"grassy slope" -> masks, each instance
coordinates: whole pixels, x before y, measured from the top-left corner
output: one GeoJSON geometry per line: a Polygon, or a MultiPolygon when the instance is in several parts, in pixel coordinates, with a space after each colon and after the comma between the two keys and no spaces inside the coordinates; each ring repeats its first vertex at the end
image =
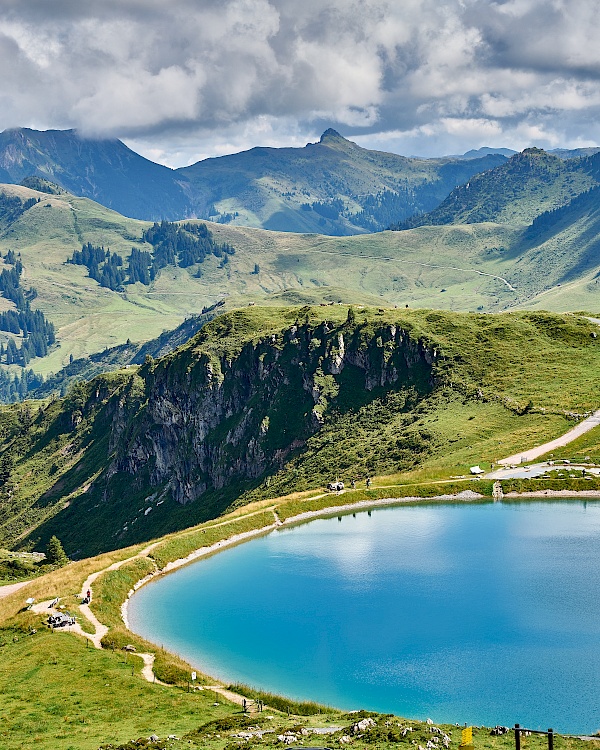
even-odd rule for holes
{"type": "Polygon", "coordinates": [[[195,313],[227,294],[234,299],[259,300],[290,288],[308,294],[307,302],[323,294],[321,287],[330,286],[343,290],[332,297],[347,300],[350,290],[359,295],[358,300],[381,296],[397,304],[410,303],[429,304],[438,297],[442,306],[464,308],[488,303],[487,297],[503,285],[472,273],[464,280],[464,274],[414,265],[447,256],[454,263],[459,252],[469,266],[473,256],[502,241],[503,229],[449,232],[429,243],[424,229],[424,237],[401,238],[393,232],[338,241],[317,235],[295,235],[212,225],[216,238],[232,242],[237,250],[227,269],[219,269],[217,260],[211,257],[202,266],[203,278],[197,279],[186,269],[166,268],[152,287],[128,286],[124,295],[109,291],[88,278],[85,267],[65,264],[66,259],[85,241],[107,246],[125,256],[133,245],[140,245],[141,232],[147,224],[125,218],[88,200],[65,196],[50,196],[7,185],[6,191],[28,197],[41,197],[41,201],[15,222],[0,240],[0,251],[11,249],[23,253],[24,284],[36,286],[39,296],[36,303],[56,324],[61,345],[53,354],[32,364],[40,372],[56,371],[66,364],[71,353],[76,358],[128,340],[146,340],[178,325],[186,314],[195,313]],[[390,274],[394,259],[407,260],[390,274]],[[260,265],[260,274],[253,274],[255,262],[260,265]],[[447,293],[438,292],[445,284],[447,293]]]}
{"type": "Polygon", "coordinates": [[[32,367],[42,373],[55,372],[68,363],[71,354],[77,358],[123,342],[146,340],[178,325],[185,316],[226,297],[228,307],[255,302],[317,303],[325,300],[374,304],[376,300],[401,306],[430,307],[454,310],[500,310],[516,306],[558,309],[595,309],[595,242],[598,221],[590,215],[578,216],[552,236],[524,245],[521,228],[489,223],[448,226],[427,226],[408,231],[335,238],[311,234],[298,235],[241,227],[210,225],[216,239],[232,243],[237,251],[226,268],[218,268],[218,259],[211,257],[202,265],[202,279],[194,278],[195,269],[166,268],[152,286],[131,285],[121,294],[104,289],[88,277],[85,267],[65,264],[65,260],[85,241],[107,246],[126,257],[133,245],[139,246],[145,223],[127,219],[88,200],[66,195],[51,196],[14,185],[1,188],[24,197],[42,198],[0,237],[0,253],[12,249],[23,253],[24,285],[33,285],[38,291],[37,304],[57,326],[60,345],[47,358],[33,360],[32,367]],[[502,279],[508,279],[517,291],[512,291],[502,279]]]}
{"type": "Polygon", "coordinates": [[[368,302],[380,297],[396,304],[434,305],[464,310],[509,301],[502,283],[476,274],[428,267],[418,263],[440,263],[465,267],[477,267],[496,273],[497,259],[485,259],[490,247],[507,244],[506,230],[494,227],[449,231],[435,237],[426,229],[400,237],[396,232],[337,240],[317,235],[298,235],[212,225],[216,239],[232,242],[237,250],[226,269],[219,269],[217,259],[211,257],[202,266],[203,278],[197,279],[186,269],[166,268],[150,288],[137,284],[120,294],[104,289],[87,277],[86,268],[64,263],[84,241],[107,246],[125,256],[133,245],[140,246],[141,232],[147,224],[125,218],[90,201],[68,195],[50,196],[11,185],[2,189],[25,197],[40,197],[42,201],[24,214],[0,239],[0,252],[10,249],[23,253],[24,285],[34,285],[39,295],[36,303],[57,326],[60,346],[44,360],[34,360],[32,366],[39,372],[55,372],[68,363],[71,353],[76,358],[128,340],[146,340],[178,325],[187,314],[194,313],[228,294],[232,303],[263,299],[291,288],[305,295],[303,301],[338,300],[368,302]],[[261,267],[258,275],[253,273],[256,262],[261,267]]]}
{"type": "MultiPolygon", "coordinates": [[[[600,389],[600,344],[592,336],[598,327],[577,316],[553,316],[534,314],[470,315],[416,310],[356,309],[356,332],[373,343],[379,331],[396,324],[443,352],[446,359],[437,363],[438,388],[420,401],[411,401],[410,392],[402,389],[376,389],[370,393],[354,386],[352,366],[330,381],[331,395],[325,398],[323,428],[292,454],[286,466],[276,474],[270,472],[253,482],[237,480],[218,491],[210,488],[201,499],[184,506],[167,499],[145,516],[146,497],[161,488],[142,487],[132,491],[126,475],[118,475],[108,497],[104,497],[101,482],[89,493],[86,487],[110,462],[109,438],[113,412],[104,405],[119,398],[131,404],[130,418],[135,426],[137,404],[143,402],[143,380],[131,370],[102,377],[66,400],[49,403],[27,432],[20,437],[19,406],[3,409],[5,442],[17,460],[13,475],[16,491],[3,501],[6,513],[0,532],[7,542],[26,536],[32,541],[57,533],[71,553],[81,549],[86,553],[143,540],[213,517],[231,504],[322,486],[336,474],[347,481],[367,475],[388,475],[387,484],[419,482],[465,474],[473,463],[488,465],[499,458],[561,434],[569,428],[568,412],[583,413],[597,408],[600,389]],[[83,411],[82,421],[74,427],[73,414],[83,411]]],[[[182,351],[168,356],[173,374],[195,346],[194,362],[202,351],[210,357],[235,357],[246,340],[267,339],[307,314],[307,310],[254,307],[214,320],[182,351]]],[[[348,307],[336,306],[309,310],[310,325],[316,328],[323,319],[343,327],[348,307]]],[[[302,413],[290,402],[286,419],[293,425],[302,421],[302,413]]],[[[341,329],[348,338],[352,329],[340,328],[329,333],[334,338],[341,329]]],[[[232,427],[217,427],[211,440],[232,427]]]]}
{"type": "MultiPolygon", "coordinates": [[[[194,548],[231,536],[243,524],[245,528],[259,528],[273,519],[272,513],[264,514],[259,505],[244,517],[234,516],[160,540],[147,557],[138,558],[115,572],[106,572],[96,581],[92,606],[97,616],[111,627],[105,641],[112,648],[101,651],[86,647],[80,638],[67,634],[54,634],[44,629],[42,616],[20,610],[24,597],[31,596],[40,600],[58,596],[71,606],[87,575],[140,552],[138,547],[74,563],[34,581],[26,589],[0,600],[0,741],[6,750],[20,750],[24,747],[53,748],[60,750],[94,750],[102,743],[118,744],[155,733],[162,738],[175,733],[180,739],[168,743],[173,750],[185,748],[216,750],[239,747],[230,736],[242,726],[235,719],[240,710],[220,698],[215,706],[212,692],[187,693],[185,681],[192,667],[123,629],[118,610],[134,580],[152,568],[152,558],[162,564],[194,548]],[[121,651],[126,642],[157,654],[156,669],[172,687],[146,683],[139,674],[140,660],[121,651]],[[229,716],[229,724],[203,726],[208,722],[229,716]]],[[[316,714],[317,705],[301,706],[277,697],[264,715],[250,719],[253,725],[264,723],[276,732],[262,740],[252,740],[243,746],[280,746],[274,735],[292,727],[337,725],[345,728],[331,740],[335,743],[357,717],[331,709],[310,717],[292,715],[303,711],[316,714]],[[273,710],[274,702],[283,712],[273,710]],[[285,715],[288,706],[292,716],[285,715]]],[[[415,732],[403,738],[398,731],[406,722],[375,715],[377,726],[373,733],[354,740],[354,746],[411,749],[413,739],[426,744],[428,738],[425,723],[409,721],[415,732]]],[[[474,732],[477,747],[487,750],[509,750],[513,737],[491,737],[484,727],[474,732]]],[[[322,507],[324,503],[296,497],[277,500],[280,517],[285,518],[308,507],[322,507]]],[[[557,750],[580,750],[580,740],[555,737],[557,750]]],[[[452,738],[450,750],[457,749],[461,734],[452,726],[442,727],[452,738]]],[[[528,750],[542,750],[543,744],[534,737],[525,740],[528,750]]],[[[304,746],[322,746],[322,739],[314,735],[303,739],[304,746]]],[[[328,496],[329,504],[339,502],[338,496],[328,496]]],[[[585,747],[594,750],[599,744],[586,742],[585,747]]],[[[242,688],[242,694],[255,695],[255,691],[242,688]]]]}
{"type": "Polygon", "coordinates": [[[476,223],[488,221],[507,224],[528,224],[541,213],[562,206],[581,193],[596,185],[597,181],[590,173],[587,159],[564,160],[538,149],[527,149],[510,158],[506,163],[475,176],[464,185],[457,187],[439,206],[429,213],[411,220],[414,226],[429,224],[476,223]]]}

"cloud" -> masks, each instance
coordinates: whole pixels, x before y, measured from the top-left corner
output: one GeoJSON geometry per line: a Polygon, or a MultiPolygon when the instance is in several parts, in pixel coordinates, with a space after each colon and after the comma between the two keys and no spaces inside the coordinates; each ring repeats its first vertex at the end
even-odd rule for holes
{"type": "Polygon", "coordinates": [[[157,0],[52,0],[0,0],[3,11],[0,21],[0,61],[5,74],[0,82],[0,127],[74,127],[91,136],[118,136],[170,164],[188,163],[201,156],[220,154],[225,144],[234,151],[255,145],[296,145],[318,136],[319,130],[330,125],[363,144],[412,148],[425,155],[443,147],[455,151],[485,144],[519,147],[531,136],[544,145],[597,142],[600,107],[600,49],[595,38],[600,19],[600,7],[595,0],[438,0],[302,0],[173,0],[168,5],[157,0]]]}

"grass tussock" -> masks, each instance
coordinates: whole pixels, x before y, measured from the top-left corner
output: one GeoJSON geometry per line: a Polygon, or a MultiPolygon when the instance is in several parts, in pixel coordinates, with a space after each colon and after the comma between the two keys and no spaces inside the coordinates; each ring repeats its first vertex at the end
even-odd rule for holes
{"type": "Polygon", "coordinates": [[[334,713],[334,709],[312,701],[297,701],[290,699],[271,693],[259,690],[240,683],[236,683],[229,686],[229,689],[254,701],[262,701],[267,707],[298,716],[312,716],[320,714],[334,713]]]}

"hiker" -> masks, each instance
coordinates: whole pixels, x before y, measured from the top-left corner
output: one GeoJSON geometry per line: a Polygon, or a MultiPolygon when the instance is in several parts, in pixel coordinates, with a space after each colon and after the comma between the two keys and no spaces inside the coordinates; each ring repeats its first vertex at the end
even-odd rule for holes
{"type": "Polygon", "coordinates": [[[371,478],[368,476],[366,480],[366,487],[369,488],[370,488],[371,484],[371,478]]]}
{"type": "Polygon", "coordinates": [[[352,479],[351,482],[351,488],[354,490],[356,487],[356,483],[354,479],[352,479]]]}
{"type": "Polygon", "coordinates": [[[92,590],[88,589],[86,595],[86,597],[88,601],[88,604],[91,600],[91,591],[92,590]]]}

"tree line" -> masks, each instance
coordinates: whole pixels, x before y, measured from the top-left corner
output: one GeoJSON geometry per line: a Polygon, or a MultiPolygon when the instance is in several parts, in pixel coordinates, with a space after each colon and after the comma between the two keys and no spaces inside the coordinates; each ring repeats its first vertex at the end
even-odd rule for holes
{"type": "Polygon", "coordinates": [[[122,288],[126,278],[123,268],[123,258],[116,253],[112,253],[103,247],[94,246],[89,242],[83,245],[81,251],[74,251],[68,262],[87,267],[90,278],[94,279],[103,287],[116,291],[122,288]]]}
{"type": "Polygon", "coordinates": [[[0,343],[0,362],[25,366],[35,357],[44,357],[48,352],[48,348],[55,343],[55,331],[54,326],[45,316],[41,310],[31,310],[30,302],[38,295],[34,288],[24,290],[21,284],[21,278],[23,267],[21,259],[10,249],[4,258],[5,264],[12,265],[12,268],[4,268],[0,274],[0,291],[3,297],[13,302],[16,309],[0,313],[0,330],[23,336],[21,346],[17,348],[17,342],[10,337],[6,345],[0,343]]]}
{"type": "Polygon", "coordinates": [[[33,370],[24,368],[18,373],[12,374],[4,369],[0,369],[0,403],[12,403],[24,400],[30,392],[43,385],[44,381],[43,376],[34,373],[33,370]]]}
{"type": "Polygon", "coordinates": [[[165,221],[155,224],[143,233],[143,239],[153,246],[151,274],[155,275],[162,268],[168,265],[175,265],[184,268],[197,264],[202,264],[209,255],[226,260],[227,256],[235,254],[235,249],[227,243],[217,243],[207,226],[201,223],[197,224],[187,223],[181,224],[165,221]]]}
{"type": "Polygon", "coordinates": [[[89,275],[101,285],[114,291],[122,291],[125,285],[139,282],[147,286],[155,279],[159,271],[168,265],[174,265],[184,268],[203,263],[207,256],[212,255],[222,259],[222,263],[227,262],[229,256],[235,254],[235,249],[227,243],[216,243],[206,224],[178,224],[162,220],[143,232],[142,239],[153,247],[151,252],[132,247],[126,269],[123,257],[101,246],[94,246],[90,242],[83,244],[81,250],[74,251],[67,262],[87,267],[89,275]]]}

